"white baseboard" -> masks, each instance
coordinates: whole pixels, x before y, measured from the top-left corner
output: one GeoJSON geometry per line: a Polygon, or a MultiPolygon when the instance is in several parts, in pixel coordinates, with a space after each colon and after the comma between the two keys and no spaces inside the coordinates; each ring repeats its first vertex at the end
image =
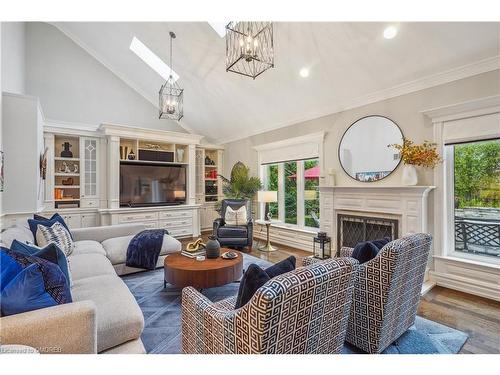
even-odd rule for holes
{"type": "Polygon", "coordinates": [[[430,278],[437,285],[486,298],[500,301],[500,285],[491,283],[485,283],[469,277],[441,273],[434,271],[430,271],[430,278]]]}

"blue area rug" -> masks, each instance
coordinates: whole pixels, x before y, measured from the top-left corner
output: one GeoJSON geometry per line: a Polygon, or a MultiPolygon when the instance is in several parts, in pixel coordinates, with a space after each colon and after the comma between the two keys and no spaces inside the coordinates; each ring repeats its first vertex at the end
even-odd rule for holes
{"type": "MultiPolygon", "coordinates": [[[[124,276],[123,279],[136,299],[144,315],[145,323],[144,331],[141,337],[147,352],[153,354],[176,354],[181,353],[181,289],[170,285],[163,287],[163,269],[150,271],[124,276]]],[[[467,339],[467,334],[432,321],[417,317],[415,324],[397,340],[382,353],[385,354],[451,354],[458,353],[467,339]]],[[[234,283],[225,286],[203,290],[203,294],[212,301],[217,301],[237,294],[239,283],[234,283]]],[[[246,254],[244,254],[244,270],[252,262],[264,267],[271,265],[271,263],[246,254]]],[[[356,348],[346,343],[343,350],[344,354],[363,353],[356,348]]]]}

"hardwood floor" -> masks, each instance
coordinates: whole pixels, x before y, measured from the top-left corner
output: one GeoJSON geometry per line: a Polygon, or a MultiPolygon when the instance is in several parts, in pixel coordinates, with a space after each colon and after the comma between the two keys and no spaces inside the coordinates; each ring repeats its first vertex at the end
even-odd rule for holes
{"type": "MultiPolygon", "coordinates": [[[[425,318],[465,332],[470,336],[459,353],[500,354],[500,302],[437,286],[422,297],[418,312],[419,315],[425,318]]],[[[312,254],[309,252],[277,244],[278,251],[270,253],[265,253],[258,250],[258,246],[264,243],[258,240],[254,240],[253,250],[243,249],[245,253],[275,263],[292,255],[296,256],[299,264],[301,258],[312,254]]],[[[206,240],[210,233],[205,233],[201,236],[206,240]]],[[[184,245],[190,240],[182,240],[184,245]]]]}
{"type": "Polygon", "coordinates": [[[487,354],[491,353],[500,354],[500,302],[495,301],[442,287],[436,286],[421,298],[418,314],[423,317],[457,329],[466,332],[469,336],[460,353],[482,353],[487,354]]]}

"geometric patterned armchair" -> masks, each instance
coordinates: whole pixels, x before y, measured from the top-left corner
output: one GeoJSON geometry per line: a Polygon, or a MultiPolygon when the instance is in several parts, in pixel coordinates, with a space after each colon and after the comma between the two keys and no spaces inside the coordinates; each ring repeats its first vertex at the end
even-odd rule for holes
{"type": "Polygon", "coordinates": [[[280,275],[270,280],[256,292],[249,302],[239,309],[235,310],[235,297],[213,303],[193,288],[187,287],[182,290],[182,352],[188,354],[213,354],[218,353],[233,354],[301,354],[318,353],[331,354],[340,352],[344,343],[351,305],[353,288],[358,266],[357,261],[351,258],[334,258],[280,275]]]}
{"type": "MultiPolygon", "coordinates": [[[[428,234],[419,233],[406,236],[400,239],[394,240],[383,247],[374,259],[359,265],[358,277],[355,284],[346,341],[369,353],[380,353],[403,334],[414,323],[420,298],[421,290],[431,245],[432,237],[428,234]]],[[[342,248],[341,255],[347,255],[349,248],[342,248]]]]}

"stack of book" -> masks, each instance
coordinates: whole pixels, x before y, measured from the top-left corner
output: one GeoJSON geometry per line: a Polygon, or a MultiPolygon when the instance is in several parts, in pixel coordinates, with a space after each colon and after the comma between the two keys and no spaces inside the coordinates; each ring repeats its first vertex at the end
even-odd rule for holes
{"type": "Polygon", "coordinates": [[[205,249],[201,249],[192,252],[184,250],[181,251],[181,255],[191,258],[195,258],[198,256],[205,256],[206,254],[206,253],[205,249]]]}

